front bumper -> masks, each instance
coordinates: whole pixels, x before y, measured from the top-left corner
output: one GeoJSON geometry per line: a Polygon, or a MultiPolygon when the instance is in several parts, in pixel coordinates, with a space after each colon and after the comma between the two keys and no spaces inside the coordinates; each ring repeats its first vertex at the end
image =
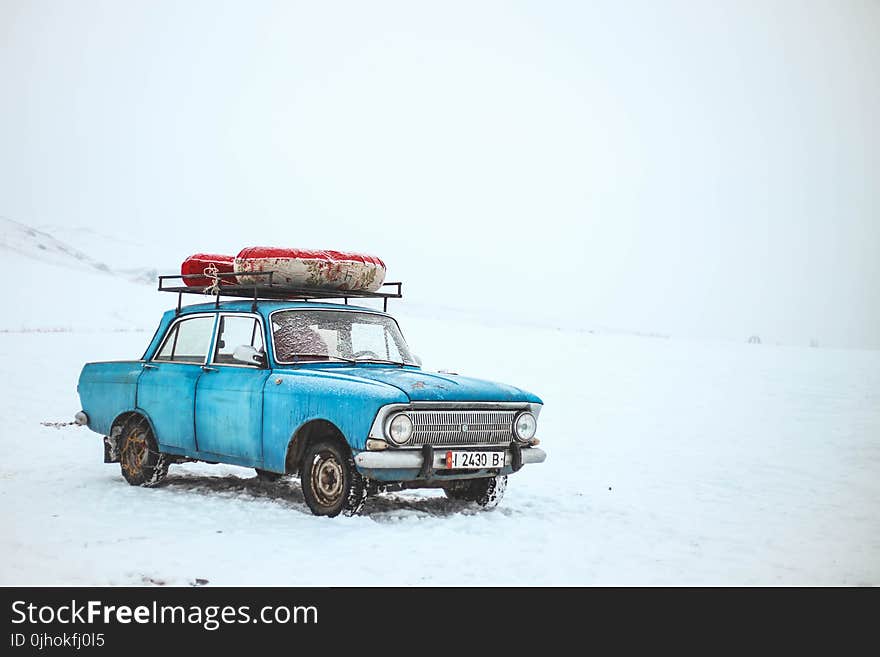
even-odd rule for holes
{"type": "MultiPolygon", "coordinates": [[[[505,448],[505,467],[501,469],[471,470],[446,470],[446,451],[460,449],[462,447],[439,447],[431,449],[391,449],[380,451],[360,451],[354,458],[355,464],[361,474],[374,479],[385,481],[403,481],[483,477],[495,474],[510,474],[516,471],[523,465],[543,462],[546,458],[546,453],[538,447],[505,448]]],[[[479,451],[483,448],[465,448],[479,451]]]]}

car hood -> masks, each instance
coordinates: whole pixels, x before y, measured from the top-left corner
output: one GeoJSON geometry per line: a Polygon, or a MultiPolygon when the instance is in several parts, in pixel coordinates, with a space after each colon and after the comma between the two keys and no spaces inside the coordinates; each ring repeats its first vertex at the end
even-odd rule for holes
{"type": "Polygon", "coordinates": [[[449,401],[518,402],[541,403],[540,399],[533,394],[513,386],[501,383],[451,374],[428,372],[419,369],[364,365],[348,367],[340,367],[332,369],[334,374],[391,385],[397,388],[407,395],[411,401],[449,401]]]}

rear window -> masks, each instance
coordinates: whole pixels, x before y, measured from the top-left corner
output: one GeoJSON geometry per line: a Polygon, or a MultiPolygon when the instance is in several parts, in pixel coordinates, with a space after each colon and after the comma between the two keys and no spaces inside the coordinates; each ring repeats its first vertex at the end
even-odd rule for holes
{"type": "Polygon", "coordinates": [[[214,316],[201,316],[179,321],[172,327],[154,360],[159,361],[196,363],[204,363],[207,355],[214,327],[214,316]]]}

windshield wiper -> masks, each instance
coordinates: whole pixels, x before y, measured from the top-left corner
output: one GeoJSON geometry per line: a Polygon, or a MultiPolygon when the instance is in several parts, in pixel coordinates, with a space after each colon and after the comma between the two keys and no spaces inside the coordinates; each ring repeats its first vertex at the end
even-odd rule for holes
{"type": "Polygon", "coordinates": [[[403,362],[395,361],[387,359],[361,358],[351,362],[363,362],[382,363],[386,363],[393,364],[402,367],[406,364],[403,362]]]}
{"type": "Polygon", "coordinates": [[[297,353],[293,355],[293,362],[298,362],[301,357],[309,357],[325,359],[333,359],[351,363],[355,363],[358,362],[354,359],[333,355],[313,353],[297,353]]]}

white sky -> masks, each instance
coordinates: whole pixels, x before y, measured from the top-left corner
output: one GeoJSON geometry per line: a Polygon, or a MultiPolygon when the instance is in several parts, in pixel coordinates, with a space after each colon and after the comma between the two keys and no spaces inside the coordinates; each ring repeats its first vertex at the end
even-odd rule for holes
{"type": "Polygon", "coordinates": [[[161,2],[0,0],[0,215],[33,225],[66,224],[137,238],[163,238],[174,257],[197,251],[230,252],[256,244],[361,250],[382,256],[389,265],[389,279],[404,279],[407,296],[421,302],[518,308],[551,321],[687,335],[804,343],[815,337],[824,345],[880,347],[880,1],[814,2],[161,2]],[[466,278],[475,294],[450,299],[466,278]]]}

